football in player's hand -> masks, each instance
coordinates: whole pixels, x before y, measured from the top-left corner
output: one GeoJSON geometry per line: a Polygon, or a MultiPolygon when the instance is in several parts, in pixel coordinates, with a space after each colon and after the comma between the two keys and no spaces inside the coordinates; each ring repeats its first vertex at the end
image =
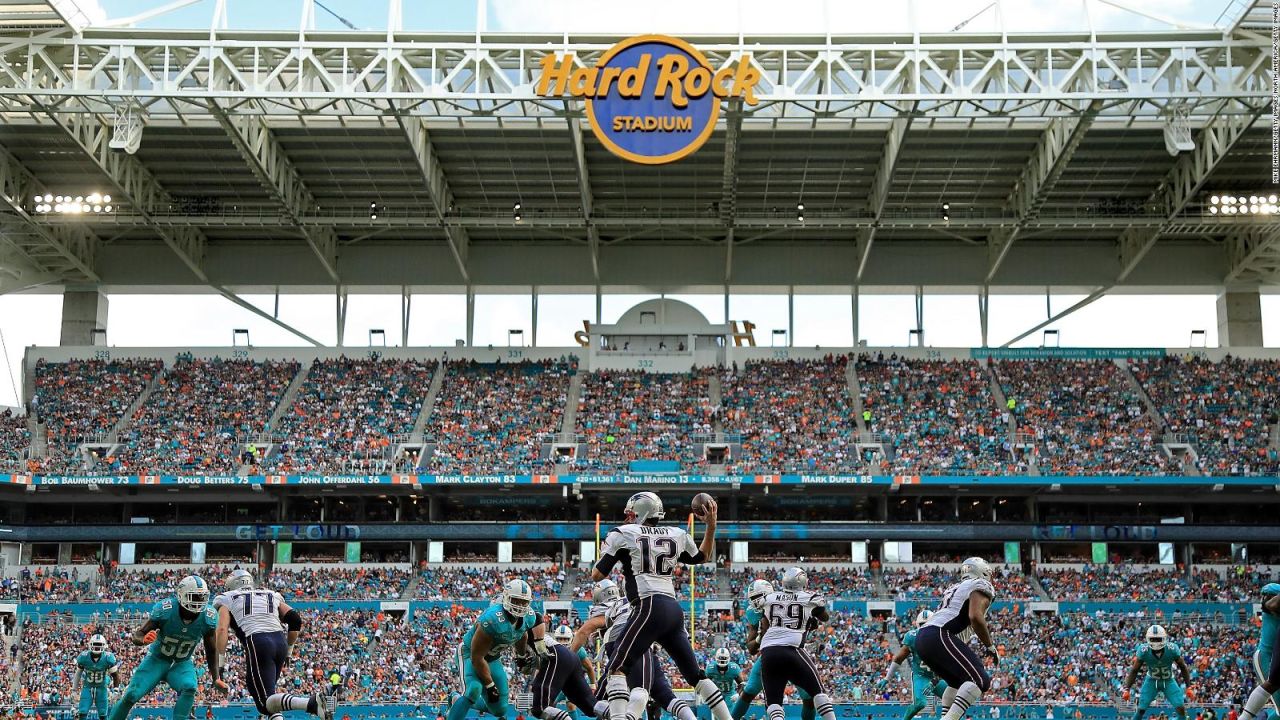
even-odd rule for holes
{"type": "Polygon", "coordinates": [[[695,516],[701,519],[705,518],[709,506],[714,503],[713,497],[706,493],[699,493],[693,497],[691,504],[691,508],[695,516]]]}

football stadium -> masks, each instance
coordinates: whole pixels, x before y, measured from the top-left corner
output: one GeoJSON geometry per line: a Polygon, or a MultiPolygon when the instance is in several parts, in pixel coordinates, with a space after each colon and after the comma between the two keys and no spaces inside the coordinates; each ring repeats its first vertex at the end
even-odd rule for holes
{"type": "Polygon", "coordinates": [[[621,3],[571,0],[0,0],[0,662],[0,717],[17,719],[624,720],[911,720],[1250,720],[1280,713],[1280,8],[1266,0],[826,0],[621,3]]]}

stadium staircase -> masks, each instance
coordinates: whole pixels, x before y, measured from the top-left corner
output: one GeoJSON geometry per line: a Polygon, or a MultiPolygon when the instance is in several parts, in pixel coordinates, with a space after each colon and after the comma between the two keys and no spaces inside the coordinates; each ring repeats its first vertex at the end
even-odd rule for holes
{"type": "Polygon", "coordinates": [[[861,396],[860,383],[856,370],[856,361],[852,360],[846,364],[846,374],[847,388],[854,410],[854,417],[858,433],[858,450],[861,457],[865,458],[865,451],[872,450],[882,458],[888,457],[883,441],[872,434],[863,418],[864,407],[861,396]]]}
{"type": "Polygon", "coordinates": [[[414,573],[410,581],[401,595],[399,599],[406,601],[414,599],[416,596],[417,590],[422,580],[422,575],[418,573],[414,573]]]}
{"type": "Polygon", "coordinates": [[[562,421],[561,436],[566,439],[574,437],[576,425],[576,418],[580,403],[583,375],[582,371],[576,371],[570,378],[562,421]]]}
{"type": "Polygon", "coordinates": [[[282,419],[293,403],[301,389],[309,373],[310,367],[303,363],[299,370],[282,396],[271,416],[266,427],[269,433],[280,425],[282,419]]]}
{"type": "Polygon", "coordinates": [[[1035,591],[1039,600],[1051,602],[1055,600],[1046,590],[1040,581],[1038,575],[1031,573],[1025,573],[1024,575],[1028,582],[1035,591]]]}
{"type": "Polygon", "coordinates": [[[1019,435],[1016,415],[1008,410],[1006,396],[996,374],[989,361],[978,361],[989,381],[989,386],[998,410],[1007,420],[1008,439],[1010,446],[1025,456],[1029,475],[1040,476],[1040,472],[1037,464],[1033,437],[1019,435]],[[1032,451],[1026,449],[1031,447],[1032,451]]]}
{"type": "Polygon", "coordinates": [[[1197,476],[1201,474],[1196,466],[1197,454],[1189,437],[1178,437],[1172,434],[1153,400],[1131,370],[1126,359],[1115,359],[1115,363],[1135,394],[1141,399],[1146,413],[1163,436],[1161,446],[1164,452],[1172,459],[1179,462],[1185,475],[1197,476]]]}
{"type": "Polygon", "coordinates": [[[162,377],[168,374],[164,369],[155,375],[112,428],[107,435],[107,441],[112,444],[118,443],[121,435],[133,419],[135,415],[158,386],[162,377]]]}
{"type": "Polygon", "coordinates": [[[716,593],[719,598],[733,598],[731,578],[731,573],[727,568],[721,567],[717,567],[716,574],[716,593]]]}
{"type": "MultiPolygon", "coordinates": [[[[713,408],[721,408],[723,405],[723,390],[719,373],[713,371],[708,378],[708,390],[709,402],[713,408]]],[[[718,442],[723,440],[723,424],[721,414],[717,412],[714,416],[714,421],[713,428],[718,442]]]]}
{"type": "Polygon", "coordinates": [[[29,457],[36,459],[44,458],[48,456],[48,433],[46,424],[39,423],[34,414],[27,416],[27,423],[31,441],[29,449],[29,457]]]}
{"type": "Polygon", "coordinates": [[[579,567],[575,564],[566,564],[564,569],[565,573],[565,578],[560,593],[559,600],[566,601],[571,601],[575,599],[577,592],[579,583],[582,579],[582,573],[579,567]]]}
{"type": "Polygon", "coordinates": [[[892,594],[884,581],[882,567],[871,566],[870,572],[875,591],[875,596],[881,598],[893,598],[892,594]]]}
{"type": "Polygon", "coordinates": [[[440,361],[434,374],[421,410],[412,429],[410,437],[414,441],[420,442],[424,440],[425,429],[429,418],[433,411],[447,372],[447,362],[440,361]]]}

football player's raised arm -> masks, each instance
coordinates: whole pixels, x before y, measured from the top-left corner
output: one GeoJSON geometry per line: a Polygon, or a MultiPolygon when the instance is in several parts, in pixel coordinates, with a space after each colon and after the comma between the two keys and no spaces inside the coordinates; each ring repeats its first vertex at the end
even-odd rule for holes
{"type": "Polygon", "coordinates": [[[586,645],[593,633],[603,628],[606,623],[606,618],[602,615],[589,619],[579,627],[572,639],[569,646],[570,650],[576,653],[580,649],[586,645]]]}
{"type": "Polygon", "coordinates": [[[704,562],[715,559],[715,534],[717,525],[718,505],[715,500],[710,500],[705,506],[704,515],[702,519],[706,526],[699,550],[704,562]]]}
{"type": "Polygon", "coordinates": [[[597,675],[594,665],[589,657],[584,657],[581,662],[584,671],[588,678],[590,686],[595,686],[597,679],[597,675]]]}
{"type": "Polygon", "coordinates": [[[611,531],[606,536],[601,548],[601,556],[594,567],[591,574],[593,581],[599,581],[607,578],[617,562],[617,542],[620,535],[617,531],[611,531]]]}
{"type": "Polygon", "coordinates": [[[158,622],[153,619],[148,619],[147,622],[133,632],[130,637],[132,643],[136,646],[144,646],[148,645],[155,640],[155,634],[158,630],[160,626],[158,622]]]}

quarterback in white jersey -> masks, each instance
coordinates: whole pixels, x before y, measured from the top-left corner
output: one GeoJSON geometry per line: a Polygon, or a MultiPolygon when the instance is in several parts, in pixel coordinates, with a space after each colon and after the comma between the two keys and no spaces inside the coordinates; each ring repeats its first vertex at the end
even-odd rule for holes
{"type": "Polygon", "coordinates": [[[916,650],[921,660],[946,682],[948,687],[942,699],[946,710],[943,720],[959,720],[990,686],[990,678],[980,659],[966,643],[975,634],[981,643],[984,657],[991,660],[993,667],[999,663],[999,657],[986,621],[986,613],[995,597],[995,591],[991,581],[993,573],[991,566],[980,557],[965,559],[961,566],[961,581],[946,590],[941,603],[923,627],[917,631],[916,650]]]}
{"type": "Polygon", "coordinates": [[[215,645],[220,667],[224,662],[229,630],[234,630],[244,649],[246,682],[258,712],[275,720],[280,720],[284,710],[303,710],[324,718],[330,717],[335,707],[334,699],[317,696],[296,696],[286,693],[276,693],[277,682],[301,631],[302,620],[298,612],[286,603],[277,591],[254,587],[252,575],[247,570],[235,569],[226,582],[227,592],[216,597],[213,604],[218,612],[218,625],[215,637],[215,645]]]}
{"type": "Polygon", "coordinates": [[[792,684],[812,697],[818,715],[824,720],[835,720],[834,708],[819,676],[816,665],[804,646],[812,632],[829,619],[825,597],[807,589],[807,574],[798,566],[784,572],[781,591],[770,592],[760,603],[762,639],[760,643],[760,664],[769,720],[783,720],[786,685],[792,684]]]}
{"type": "Polygon", "coordinates": [[[664,648],[684,677],[711,710],[715,720],[732,720],[722,693],[706,675],[693,650],[685,629],[683,610],[676,599],[672,576],[678,564],[695,565],[707,562],[715,556],[716,505],[713,499],[704,506],[705,535],[698,546],[682,528],[657,524],[665,515],[662,502],[654,492],[640,492],[630,497],[624,511],[625,523],[610,531],[604,541],[600,558],[592,573],[593,581],[605,580],[615,566],[621,565],[625,595],[631,606],[631,613],[622,636],[608,659],[606,684],[611,720],[626,720],[628,706],[644,708],[647,703],[647,691],[628,680],[632,666],[641,661],[654,642],[664,648]]]}

